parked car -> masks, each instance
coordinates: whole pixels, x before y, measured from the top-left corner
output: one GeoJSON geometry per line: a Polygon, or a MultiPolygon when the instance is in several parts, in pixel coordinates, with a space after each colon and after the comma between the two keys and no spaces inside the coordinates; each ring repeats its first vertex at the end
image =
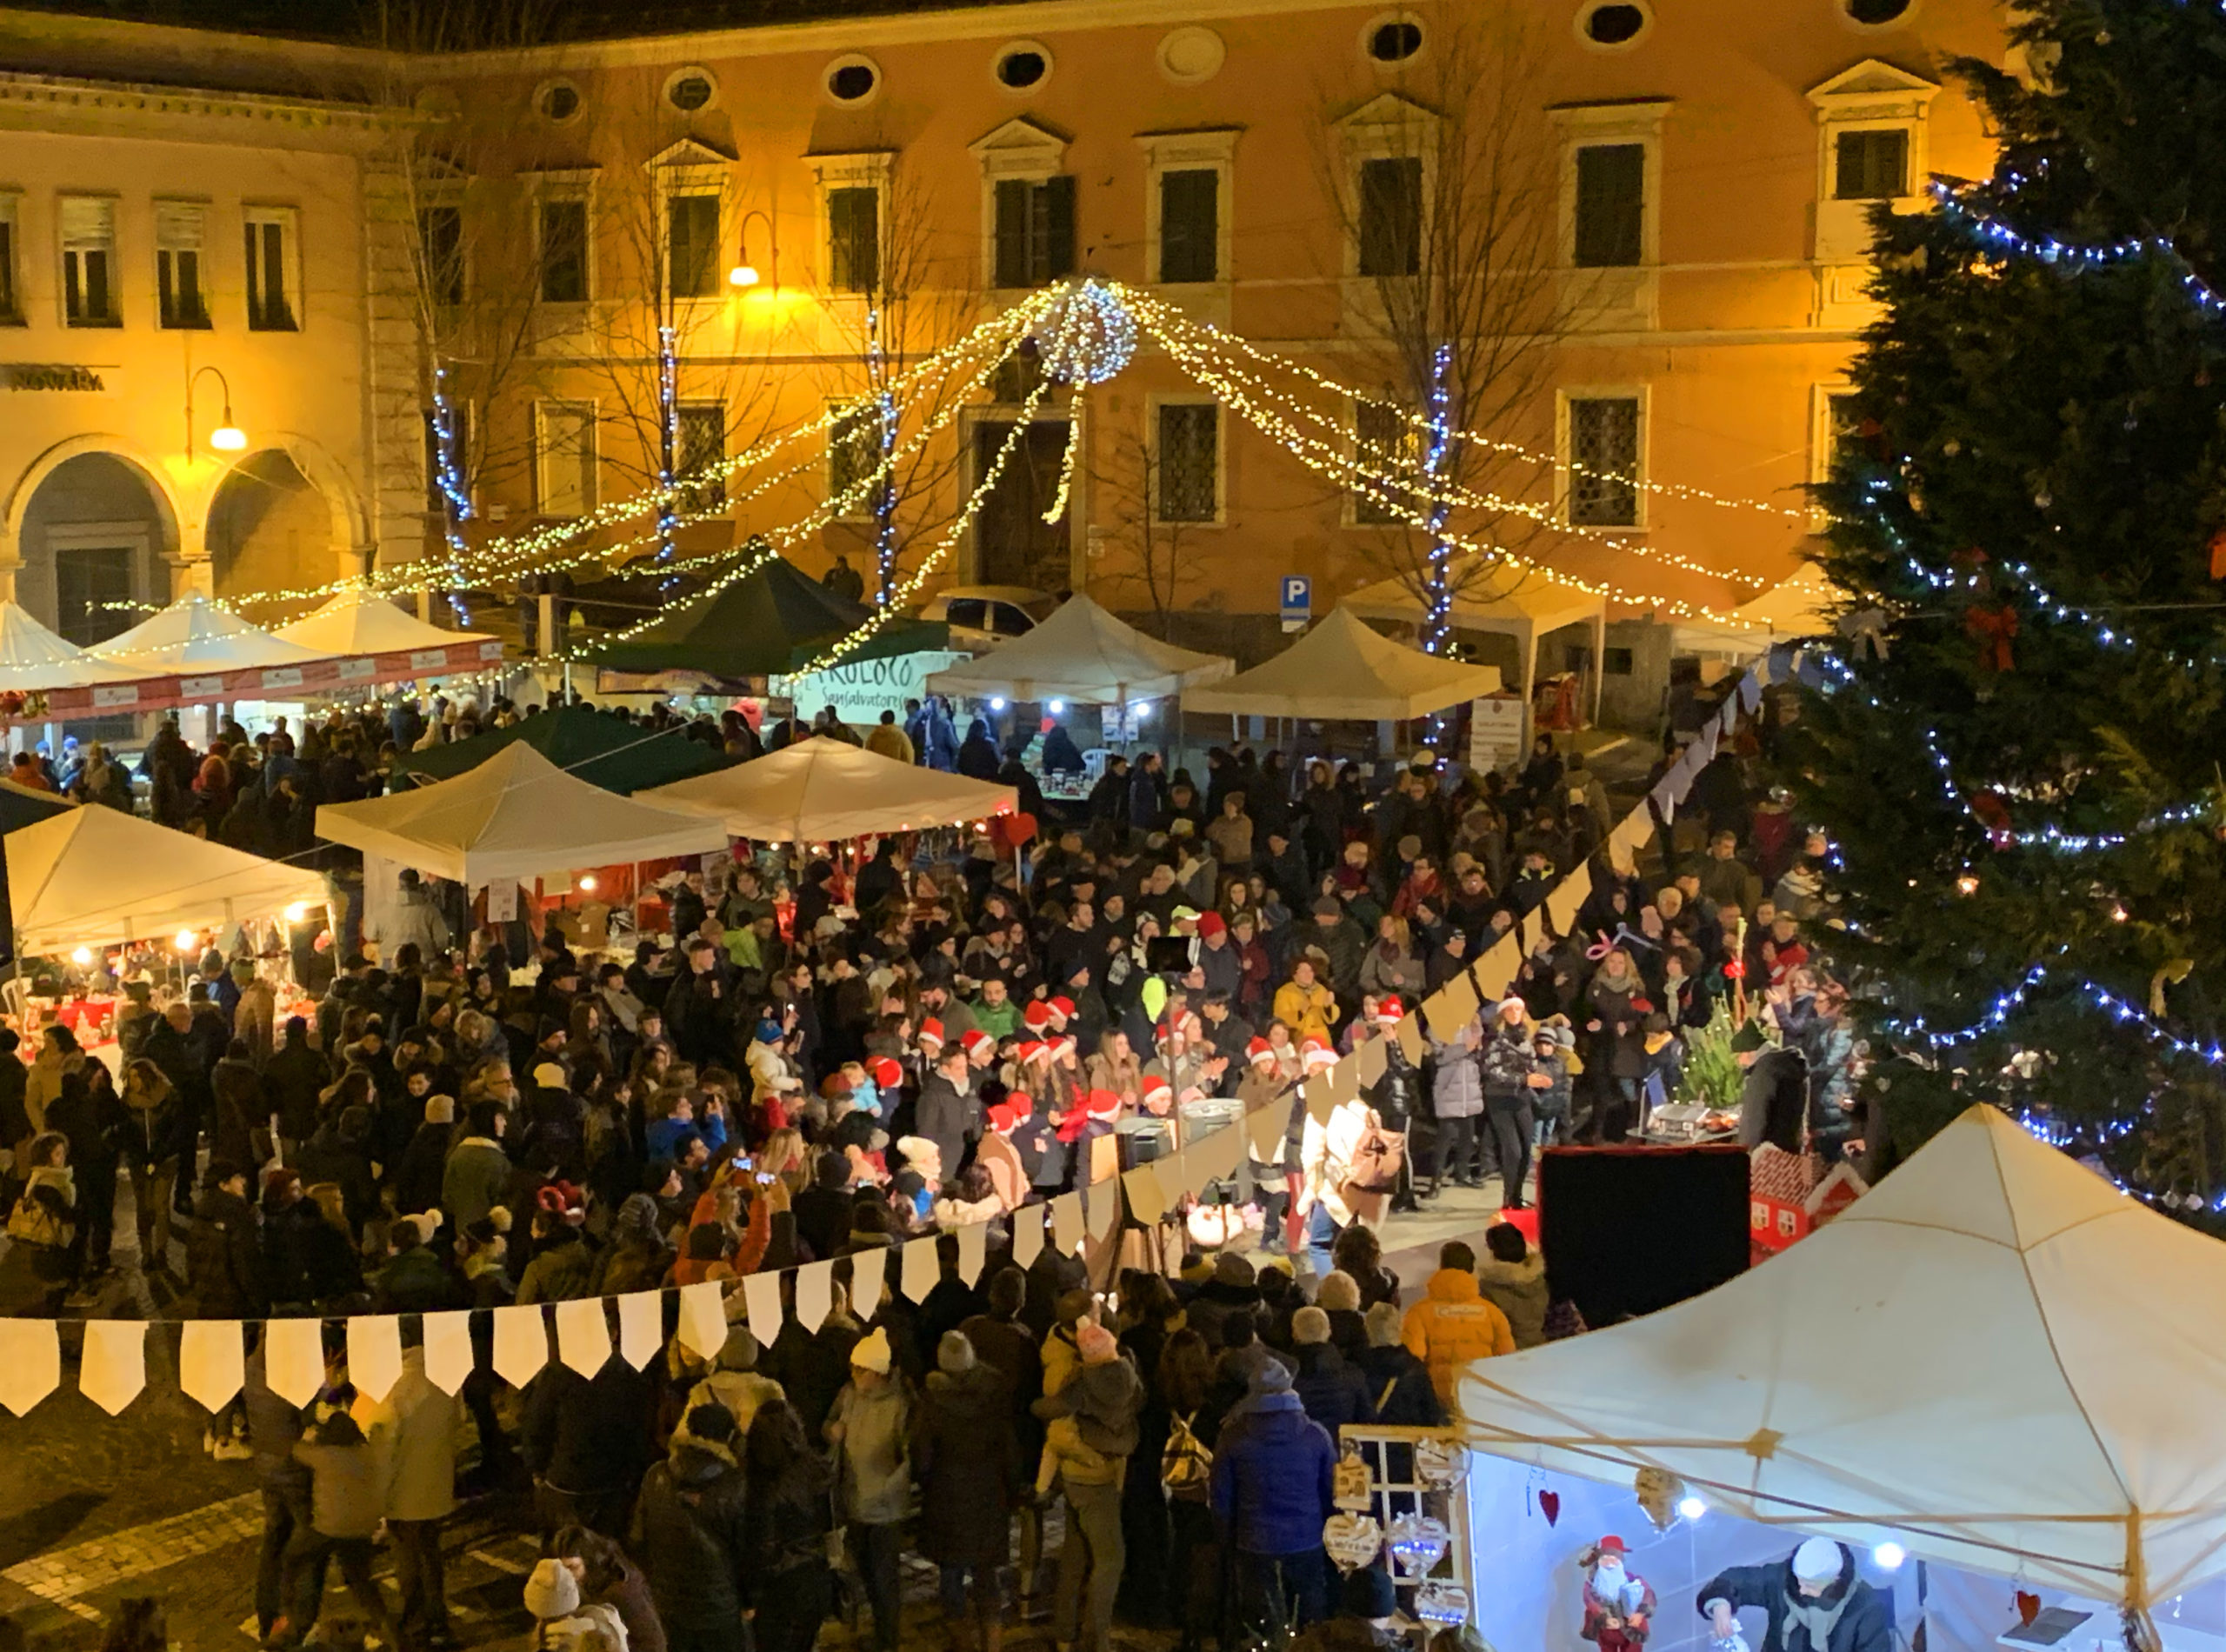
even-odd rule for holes
{"type": "Polygon", "coordinates": [[[923,605],[918,616],[925,621],[947,623],[950,628],[950,646],[958,650],[983,650],[1026,634],[1058,606],[1058,598],[1033,588],[998,585],[949,587],[923,605]]]}

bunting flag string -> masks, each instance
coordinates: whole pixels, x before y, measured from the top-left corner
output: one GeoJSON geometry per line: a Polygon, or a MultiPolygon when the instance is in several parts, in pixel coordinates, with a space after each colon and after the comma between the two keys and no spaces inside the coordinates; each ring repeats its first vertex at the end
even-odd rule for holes
{"type": "MultiPolygon", "coordinates": [[[[1008,1221],[1011,1261],[1026,1269],[1049,1243],[1063,1255],[1077,1255],[1089,1239],[1109,1242],[1124,1220],[1148,1227],[1179,1214],[1183,1201],[1238,1176],[1245,1161],[1279,1167],[1298,1107],[1320,1121],[1381,1079],[1389,1054],[1371,1039],[1310,1080],[1162,1158],[993,1220],[1008,1221]]],[[[665,1347],[665,1299],[676,1296],[675,1341],[706,1362],[715,1361],[730,1333],[725,1283],[713,1282],[554,1303],[555,1358],[567,1369],[591,1377],[616,1354],[639,1370],[665,1347]],[[618,1332],[614,1351],[610,1316],[615,1304],[618,1332]]],[[[217,1411],[244,1386],[244,1321],[86,1320],[78,1390],[115,1416],[146,1387],[146,1334],[155,1325],[180,1325],[180,1389],[207,1409],[217,1411]]],[[[1535,912],[1403,1019],[1394,1035],[1410,1063],[1424,1059],[1423,1023],[1443,1042],[1503,996],[1523,954],[1540,933],[1535,912]]],[[[833,1259],[742,1276],[738,1289],[750,1334],[770,1348],[790,1311],[807,1331],[816,1331],[834,1309],[833,1259]],[[783,1277],[793,1276],[793,1308],[783,1308],[783,1277]]],[[[0,1409],[23,1417],[61,1386],[60,1325],[55,1320],[0,1318],[0,1409]]],[[[327,1383],[323,1319],[287,1316],[262,1322],[264,1379],[274,1395],[304,1408],[327,1383]]],[[[1712,720],[1704,745],[1697,740],[1638,806],[1612,829],[1605,845],[1620,876],[1673,814],[1721,736],[1712,720]]],[[[551,1362],[550,1329],[543,1303],[492,1309],[491,1371],[521,1389],[551,1362]]],[[[343,1335],[350,1382],[371,1399],[383,1397],[401,1375],[400,1317],[390,1313],[344,1316],[343,1335]]],[[[469,1309],[423,1315],[426,1377],[444,1393],[457,1394],[477,1363],[469,1309]]],[[[850,1256],[850,1311],[863,1321],[875,1317],[885,1298],[890,1249],[871,1247],[850,1256]]],[[[910,1302],[922,1302],[941,1278],[938,1234],[902,1246],[898,1288],[910,1302]]],[[[1593,887],[1590,863],[1577,865],[1549,892],[1543,913],[1554,933],[1566,935],[1593,887]]],[[[988,1268],[990,1222],[983,1221],[955,1228],[959,1275],[971,1286],[988,1268]]],[[[1754,710],[1763,688],[1796,668],[1796,657],[1758,660],[1725,703],[1754,710]]]]}

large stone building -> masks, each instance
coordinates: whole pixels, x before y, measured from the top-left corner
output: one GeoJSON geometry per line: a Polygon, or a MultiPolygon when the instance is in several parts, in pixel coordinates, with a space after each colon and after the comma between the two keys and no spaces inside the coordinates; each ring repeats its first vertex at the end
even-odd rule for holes
{"type": "Polygon", "coordinates": [[[1604,658],[1581,629],[1547,639],[1541,668],[1598,671],[1627,717],[1651,715],[1674,636],[1650,596],[1729,606],[1796,565],[1865,304],[1867,215],[1880,200],[1917,210],[1927,173],[1983,170],[1989,141],[1945,65],[1957,55],[2003,60],[2002,16],[1985,0],[1449,0],[1395,7],[1308,0],[1039,0],[1016,4],[733,0],[704,12],[574,12],[563,43],[519,44],[448,11],[432,49],[370,44],[343,18],[309,41],[219,33],[183,11],[143,22],[0,8],[0,570],[38,616],[88,636],[123,603],[197,580],[227,592],[322,585],[352,571],[563,523],[808,423],[771,461],[689,494],[676,529],[637,515],[567,547],[698,557],[806,520],[788,550],[810,568],[840,550],[870,573],[879,541],[941,580],[1075,589],[1256,656],[1271,642],[1282,576],[1310,576],[1317,610],[1360,584],[1416,574],[1412,507],[1354,476],[1434,476],[1458,496],[1452,529],[1614,591],[1604,658]],[[1112,383],[1035,401],[1024,370],[908,392],[898,432],[942,421],[903,461],[885,524],[864,488],[828,521],[807,520],[878,457],[878,384],[1064,274],[1116,277],[1320,376],[1223,352],[1213,387],[1152,343],[1112,383]],[[1443,381],[1457,424],[1492,437],[1432,459],[1406,417],[1443,381]],[[1008,447],[996,485],[956,532],[961,503],[1008,447]],[[1079,424],[1067,510],[1043,523],[1079,424]],[[453,439],[428,437],[437,371],[453,439]],[[228,402],[243,450],[210,445],[228,402]]]}

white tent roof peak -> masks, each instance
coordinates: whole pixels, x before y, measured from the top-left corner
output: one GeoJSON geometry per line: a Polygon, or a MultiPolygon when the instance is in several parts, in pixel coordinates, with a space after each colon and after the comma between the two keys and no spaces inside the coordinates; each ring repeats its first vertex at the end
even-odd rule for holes
{"type": "Polygon", "coordinates": [[[726,832],[716,821],[677,813],[605,790],[561,769],[524,741],[517,741],[463,774],[430,786],[352,803],[319,806],[317,835],[470,886],[589,868],[720,850],[726,847],[726,832]]]}
{"type": "Polygon", "coordinates": [[[1191,650],[1155,639],[1116,617],[1085,595],[1076,594],[1029,632],[980,657],[930,675],[925,684],[930,692],[978,697],[996,695],[1023,701],[1070,700],[1098,704],[1162,697],[1232,675],[1234,662],[1224,656],[1191,650]]]}
{"type": "MultiPolygon", "coordinates": [[[[1480,569],[1476,552],[1463,552],[1451,558],[1447,573],[1453,593],[1450,616],[1454,628],[1496,632],[1527,639],[1603,616],[1606,598],[1505,562],[1480,569]]],[[[1363,618],[1418,622],[1423,615],[1423,605],[1405,580],[1395,576],[1354,590],[1343,603],[1363,618]]]]}
{"type": "Polygon", "coordinates": [[[387,596],[358,584],[341,592],[314,610],[271,633],[278,639],[325,655],[366,656],[419,650],[489,639],[484,634],[445,630],[406,612],[387,596]]]}
{"type": "Polygon", "coordinates": [[[1656,1465],[1680,1475],[1730,1513],[1870,1544],[1890,1536],[1914,1555],[2144,1608],[2226,1571],[2226,1329],[2209,1305],[2226,1297],[2226,1247],[2163,1216],[2043,1142],[1996,1109],[1974,1106],[1835,1222],[1771,1261],[1702,1296],[1627,1324],[1468,1368],[1459,1396],[1470,1442],[1480,1449],[1597,1480],[1627,1482],[1636,1468],[1656,1465]]]}
{"type": "Polygon", "coordinates": [[[730,836],[779,843],[831,841],[956,823],[1011,811],[1017,803],[1015,789],[905,763],[826,736],[816,736],[748,762],[635,794],[639,801],[716,820],[730,836]]]}
{"type": "Polygon", "coordinates": [[[64,640],[35,619],[24,608],[12,601],[0,601],[0,690],[40,691],[125,681],[142,673],[112,663],[64,640]]]}
{"type": "Polygon", "coordinates": [[[97,651],[102,657],[153,672],[223,671],[298,665],[331,657],[330,654],[277,638],[216,604],[204,592],[191,590],[145,621],[102,644],[97,651]]]}
{"type": "Polygon", "coordinates": [[[1376,721],[1414,718],[1501,689],[1498,669],[1443,659],[1383,636],[1346,606],[1334,610],[1278,655],[1251,670],[1188,694],[1185,709],[1219,714],[1376,721]]]}

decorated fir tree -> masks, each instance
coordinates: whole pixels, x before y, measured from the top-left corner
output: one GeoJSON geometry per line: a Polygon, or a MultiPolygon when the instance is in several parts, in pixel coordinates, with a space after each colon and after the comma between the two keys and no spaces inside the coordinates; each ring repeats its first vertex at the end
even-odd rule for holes
{"type": "Polygon", "coordinates": [[[1904,1150],[1974,1099],[1998,1100],[2174,1210],[2226,1206],[2226,818],[2220,765],[2226,758],[2226,10],[2175,0],[2033,0],[2016,31],[2031,77],[1965,62],[1955,70],[1988,108],[2003,147],[1990,178],[1938,181],[1929,213],[1882,216],[1877,294],[1886,307],[1852,373],[1856,390],[1825,499],[1835,518],[1824,564],[1853,602],[1780,754],[1803,803],[1836,840],[1843,929],[1826,949],[1855,984],[1888,1116],[1904,1150]]]}

